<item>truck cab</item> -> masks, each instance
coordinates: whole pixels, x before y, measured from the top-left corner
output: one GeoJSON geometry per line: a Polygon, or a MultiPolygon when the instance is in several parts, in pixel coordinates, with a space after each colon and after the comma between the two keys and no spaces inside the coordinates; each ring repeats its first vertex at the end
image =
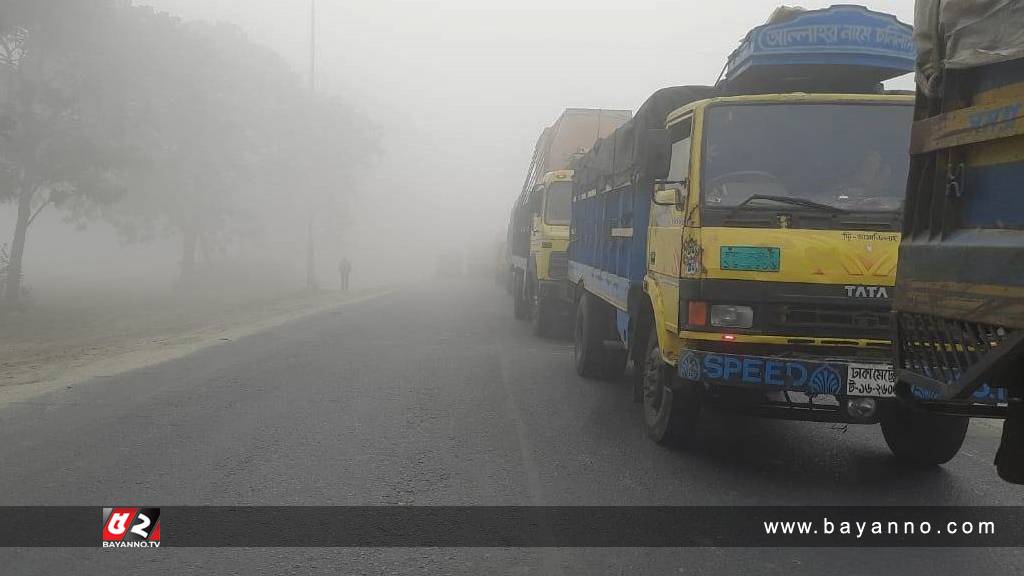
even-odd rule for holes
{"type": "MultiPolygon", "coordinates": [[[[655,181],[648,233],[648,268],[643,285],[650,302],[663,363],[674,367],[683,381],[699,383],[709,400],[724,398],[734,403],[742,390],[759,413],[825,421],[877,422],[881,404],[894,398],[890,318],[900,234],[900,226],[913,98],[899,95],[809,94],[771,94],[708,98],[670,113],[666,125],[670,150],[665,173],[655,181]]],[[[643,390],[647,404],[658,406],[659,389],[643,390]]]]}

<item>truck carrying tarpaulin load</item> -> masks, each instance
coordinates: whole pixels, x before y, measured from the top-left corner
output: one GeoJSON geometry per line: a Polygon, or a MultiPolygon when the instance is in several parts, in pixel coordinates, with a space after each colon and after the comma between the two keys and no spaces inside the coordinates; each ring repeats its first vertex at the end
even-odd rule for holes
{"type": "Polygon", "coordinates": [[[916,35],[920,44],[916,116],[911,143],[911,164],[896,294],[899,393],[927,412],[918,412],[907,426],[912,429],[918,420],[950,414],[1007,418],[996,462],[1000,476],[1009,481],[1024,484],[1024,220],[1024,1],[918,1],[916,35]]]}
{"type": "Polygon", "coordinates": [[[569,214],[573,173],[569,168],[574,159],[589,151],[597,140],[610,134],[631,118],[631,111],[571,108],[564,111],[552,126],[545,129],[537,142],[524,185],[511,214],[508,229],[507,277],[509,289],[513,296],[514,312],[518,319],[532,319],[535,334],[543,336],[551,332],[559,319],[566,317],[567,311],[557,304],[565,300],[557,294],[563,287],[567,269],[566,248],[569,237],[569,214]]]}
{"type": "Polygon", "coordinates": [[[716,96],[720,90],[707,86],[678,86],[664,88],[651,95],[638,110],[632,119],[608,137],[596,143],[590,153],[578,159],[574,165],[574,200],[583,200],[611,190],[609,200],[601,204],[577,204],[578,209],[574,214],[573,242],[570,259],[577,267],[574,277],[588,276],[594,281],[589,285],[624,301],[628,298],[629,282],[641,283],[646,273],[646,230],[650,208],[650,196],[623,187],[636,183],[650,187],[654,180],[645,174],[645,163],[655,151],[646,150],[649,130],[664,128],[665,120],[670,112],[693,102],[716,96]],[[618,232],[608,235],[603,233],[605,224],[618,232]],[[598,270],[610,273],[627,281],[618,280],[598,270]]]}
{"type": "Polygon", "coordinates": [[[631,118],[631,110],[615,110],[570,108],[565,110],[554,124],[544,130],[536,143],[531,163],[523,190],[527,191],[533,188],[544,175],[552,172],[569,169],[575,158],[589,151],[596,141],[607,136],[631,118]]]}
{"type": "Polygon", "coordinates": [[[769,23],[750,32],[729,60],[724,79],[714,87],[678,87],[657,91],[629,122],[576,162],[568,274],[577,311],[574,330],[576,370],[583,376],[614,377],[622,374],[628,361],[634,366],[634,399],[641,402],[646,433],[658,443],[692,439],[701,406],[712,404],[780,418],[881,425],[886,441],[897,456],[922,465],[946,462],[958,452],[966,432],[966,420],[931,427],[929,439],[909,438],[904,432],[892,365],[890,293],[894,284],[902,201],[905,191],[913,97],[885,93],[879,82],[913,71],[912,29],[889,16],[851,5],[815,11],[781,10],[769,23]]]}

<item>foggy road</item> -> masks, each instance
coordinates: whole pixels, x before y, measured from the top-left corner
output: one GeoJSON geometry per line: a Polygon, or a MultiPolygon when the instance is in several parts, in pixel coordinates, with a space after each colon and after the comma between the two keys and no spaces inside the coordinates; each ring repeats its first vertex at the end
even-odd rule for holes
{"type": "MultiPolygon", "coordinates": [[[[0,407],[0,505],[106,505],[125,502],[159,506],[215,504],[297,505],[1024,505],[1022,490],[998,480],[991,466],[999,430],[975,420],[960,456],[939,470],[910,471],[895,464],[877,428],[751,419],[709,412],[700,425],[697,447],[684,451],[660,448],[643,436],[639,410],[626,383],[581,380],[572,369],[572,341],[534,339],[526,324],[515,322],[505,293],[482,279],[410,287],[198,352],[189,357],[0,407]]],[[[103,550],[3,550],[0,559],[15,574],[49,574],[72,565],[79,572],[135,566],[176,571],[199,566],[208,574],[326,570],[365,573],[743,573],[756,564],[758,573],[874,573],[897,562],[906,573],[1013,573],[1022,560],[1015,550],[806,551],[796,550],[167,550],[115,555],[103,550]]]]}

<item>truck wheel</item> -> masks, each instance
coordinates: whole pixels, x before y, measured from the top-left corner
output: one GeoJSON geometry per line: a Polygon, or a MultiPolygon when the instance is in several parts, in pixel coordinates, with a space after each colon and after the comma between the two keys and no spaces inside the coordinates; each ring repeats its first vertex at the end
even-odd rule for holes
{"type": "Polygon", "coordinates": [[[549,298],[542,295],[538,288],[536,296],[533,298],[532,319],[532,327],[534,335],[540,337],[548,337],[552,331],[552,317],[551,303],[549,298]]]}
{"type": "Polygon", "coordinates": [[[596,378],[600,376],[603,368],[602,354],[603,350],[603,344],[596,320],[595,308],[592,296],[585,292],[580,297],[575,317],[574,330],[574,362],[577,373],[584,378],[596,378]]]}
{"type": "Polygon", "coordinates": [[[656,443],[662,445],[676,444],[683,445],[693,439],[700,410],[700,404],[697,392],[697,383],[682,381],[673,386],[676,377],[671,367],[664,362],[661,353],[656,328],[653,327],[647,343],[647,352],[643,369],[642,407],[646,434],[656,443]]]}
{"type": "Polygon", "coordinates": [[[1007,417],[1004,423],[1000,445],[995,460],[998,474],[1004,481],[1016,484],[1024,484],[1024,405],[1011,399],[1009,403],[1007,417]]]}
{"type": "Polygon", "coordinates": [[[887,445],[898,460],[917,467],[929,467],[943,464],[951,460],[959,451],[964,441],[970,419],[965,417],[936,414],[914,410],[898,404],[881,420],[881,428],[887,445]]]}
{"type": "Polygon", "coordinates": [[[606,350],[604,356],[604,364],[602,374],[603,378],[609,380],[619,380],[624,376],[627,366],[627,354],[625,350],[606,350]]]}
{"type": "Polygon", "coordinates": [[[529,312],[525,296],[525,280],[522,274],[516,273],[514,276],[513,293],[514,315],[517,320],[527,320],[529,312]]]}

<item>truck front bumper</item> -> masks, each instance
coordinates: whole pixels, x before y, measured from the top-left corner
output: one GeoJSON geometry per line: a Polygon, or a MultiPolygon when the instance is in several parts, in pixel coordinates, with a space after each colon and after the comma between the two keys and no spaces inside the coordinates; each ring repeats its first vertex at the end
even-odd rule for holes
{"type": "Polygon", "coordinates": [[[819,357],[809,358],[714,352],[683,347],[680,351],[677,372],[682,380],[702,383],[708,397],[736,408],[742,408],[767,416],[799,420],[858,423],[873,423],[879,420],[887,404],[895,402],[895,377],[892,365],[881,360],[876,361],[860,359],[819,357]]]}

